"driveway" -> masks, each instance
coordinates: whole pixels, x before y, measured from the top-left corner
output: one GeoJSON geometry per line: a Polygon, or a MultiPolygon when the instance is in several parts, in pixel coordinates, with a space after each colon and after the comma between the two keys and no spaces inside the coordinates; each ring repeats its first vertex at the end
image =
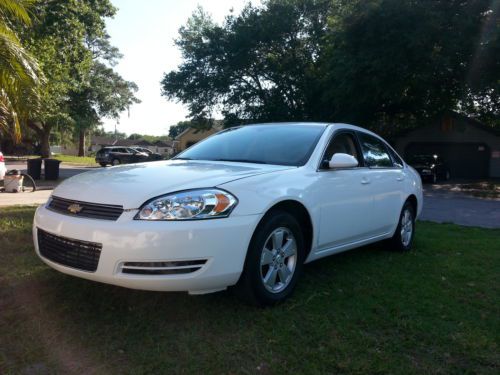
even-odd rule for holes
{"type": "MultiPolygon", "coordinates": [[[[45,203],[50,195],[55,186],[57,186],[62,180],[84,172],[93,169],[93,167],[86,167],[62,164],[60,166],[60,179],[56,181],[37,180],[36,182],[38,191],[31,193],[0,193],[0,207],[16,205],[37,205],[45,203]]],[[[25,173],[26,173],[26,161],[22,162],[6,162],[7,170],[18,169],[25,173]]]]}
{"type": "Polygon", "coordinates": [[[420,219],[441,223],[445,222],[468,226],[475,226],[489,228],[500,228],[500,200],[477,198],[460,193],[437,189],[430,186],[426,186],[424,192],[424,206],[420,219]]]}

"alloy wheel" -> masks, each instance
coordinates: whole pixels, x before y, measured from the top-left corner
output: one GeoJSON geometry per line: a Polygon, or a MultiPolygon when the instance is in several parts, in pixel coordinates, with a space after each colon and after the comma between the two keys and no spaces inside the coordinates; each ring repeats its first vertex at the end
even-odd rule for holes
{"type": "Polygon", "coordinates": [[[405,209],[401,218],[401,223],[400,228],[401,226],[401,241],[403,245],[405,247],[409,245],[411,241],[413,232],[413,224],[414,224],[411,210],[407,208],[408,209],[405,209]]]}
{"type": "Polygon", "coordinates": [[[284,290],[290,283],[296,268],[297,260],[297,242],[291,230],[285,227],[281,227],[276,229],[270,234],[265,243],[261,253],[260,266],[260,274],[262,283],[267,290],[272,293],[278,293],[284,290]]]}

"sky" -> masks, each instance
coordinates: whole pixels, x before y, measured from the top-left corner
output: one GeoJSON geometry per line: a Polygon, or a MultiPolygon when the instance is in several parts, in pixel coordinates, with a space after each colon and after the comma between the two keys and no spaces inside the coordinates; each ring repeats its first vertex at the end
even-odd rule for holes
{"type": "MultiPolygon", "coordinates": [[[[182,104],[170,101],[161,96],[160,82],[165,72],[173,71],[181,62],[181,53],[174,44],[174,40],[178,35],[178,30],[188,19],[198,5],[202,6],[213,18],[217,22],[221,23],[232,8],[238,14],[249,0],[111,0],[118,10],[114,18],[107,21],[107,29],[113,45],[117,47],[124,56],[114,68],[125,80],[133,81],[138,85],[139,89],[136,95],[142,102],[131,106],[129,113],[125,111],[120,118],[118,124],[116,120],[104,119],[104,128],[108,131],[114,131],[116,124],[118,132],[158,135],[167,135],[169,126],[186,119],[188,111],[182,104]]],[[[252,0],[252,4],[258,4],[260,0],[252,0]]]]}

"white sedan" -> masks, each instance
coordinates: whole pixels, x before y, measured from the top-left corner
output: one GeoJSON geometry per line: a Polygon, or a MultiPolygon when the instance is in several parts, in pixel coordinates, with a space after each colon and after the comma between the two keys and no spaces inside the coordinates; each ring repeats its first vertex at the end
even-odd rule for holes
{"type": "Polygon", "coordinates": [[[65,181],[56,188],[48,202],[38,208],[34,220],[33,233],[36,252],[45,263],[59,271],[78,277],[130,288],[161,291],[186,291],[192,294],[210,293],[232,286],[249,301],[263,305],[281,301],[292,293],[305,263],[330,255],[386,239],[398,250],[409,251],[415,232],[415,221],[422,209],[422,186],[420,178],[383,139],[365,129],[345,124],[299,123],[274,123],[235,127],[220,132],[193,146],[171,160],[120,166],[80,174],[65,181]]]}

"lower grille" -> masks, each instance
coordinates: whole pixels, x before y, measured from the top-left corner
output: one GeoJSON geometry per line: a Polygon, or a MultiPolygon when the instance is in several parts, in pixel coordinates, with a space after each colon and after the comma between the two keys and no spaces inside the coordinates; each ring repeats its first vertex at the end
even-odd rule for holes
{"type": "Polygon", "coordinates": [[[86,271],[95,272],[97,268],[102,247],[101,244],[71,239],[54,235],[37,228],[38,236],[38,243],[40,254],[45,258],[59,264],[70,267],[86,271]]]}
{"type": "Polygon", "coordinates": [[[200,260],[178,261],[154,262],[125,262],[122,266],[122,273],[141,275],[162,275],[185,274],[196,272],[203,267],[207,260],[205,258],[200,260]]]}

